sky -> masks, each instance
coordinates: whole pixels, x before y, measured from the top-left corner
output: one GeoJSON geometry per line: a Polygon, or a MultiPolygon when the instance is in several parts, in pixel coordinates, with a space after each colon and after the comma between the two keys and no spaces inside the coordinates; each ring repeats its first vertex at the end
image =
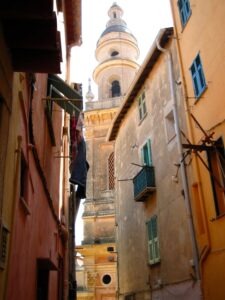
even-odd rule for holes
{"type": "MultiPolygon", "coordinates": [[[[97,87],[93,80],[92,76],[94,69],[98,63],[95,58],[95,51],[97,42],[101,34],[105,30],[108,19],[109,21],[108,11],[111,6],[115,2],[123,9],[124,13],[122,18],[127,23],[127,27],[131,30],[132,34],[136,37],[140,51],[140,56],[138,62],[141,65],[151,47],[158,32],[161,28],[170,27],[172,26],[172,20],[170,6],[170,0],[116,0],[82,0],[82,45],[79,47],[74,47],[71,52],[71,82],[82,83],[84,100],[88,89],[88,79],[91,78],[91,88],[95,95],[95,99],[97,99],[97,87]]],[[[83,204],[81,204],[79,209],[75,227],[76,229],[76,244],[79,245],[81,243],[83,232],[81,217],[83,210],[83,204]]]]}

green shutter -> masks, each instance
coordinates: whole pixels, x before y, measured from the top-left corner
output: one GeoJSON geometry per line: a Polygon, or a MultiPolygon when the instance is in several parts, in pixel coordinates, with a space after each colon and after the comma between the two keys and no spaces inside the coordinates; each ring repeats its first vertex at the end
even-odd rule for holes
{"type": "Polygon", "coordinates": [[[143,92],[142,95],[142,105],[143,117],[145,115],[147,111],[146,107],[145,96],[145,92],[143,92]]]}
{"type": "Polygon", "coordinates": [[[149,139],[146,144],[142,147],[141,152],[141,156],[143,165],[153,166],[152,165],[152,161],[151,146],[151,140],[149,139]]]}
{"type": "Polygon", "coordinates": [[[143,92],[138,98],[138,102],[139,116],[140,120],[142,120],[146,114],[147,111],[145,99],[145,92],[143,92]]]}
{"type": "Polygon", "coordinates": [[[151,141],[149,138],[147,143],[148,147],[147,145],[148,148],[148,150],[149,164],[148,165],[152,166],[152,158],[151,145],[151,141]]]}
{"type": "Polygon", "coordinates": [[[156,263],[160,261],[159,246],[158,236],[157,227],[157,216],[153,216],[147,223],[148,241],[149,263],[152,264],[156,263]]]}
{"type": "Polygon", "coordinates": [[[138,103],[139,115],[140,120],[142,120],[143,116],[142,111],[142,104],[141,95],[138,99],[138,103]]]}

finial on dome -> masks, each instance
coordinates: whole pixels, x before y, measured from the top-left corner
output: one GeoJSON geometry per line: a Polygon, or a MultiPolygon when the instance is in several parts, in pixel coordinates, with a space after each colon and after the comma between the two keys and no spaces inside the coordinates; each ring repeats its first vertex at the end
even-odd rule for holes
{"type": "Polygon", "coordinates": [[[94,98],[95,97],[91,89],[91,80],[89,77],[88,82],[88,91],[86,95],[87,102],[88,101],[92,101],[94,98]]]}

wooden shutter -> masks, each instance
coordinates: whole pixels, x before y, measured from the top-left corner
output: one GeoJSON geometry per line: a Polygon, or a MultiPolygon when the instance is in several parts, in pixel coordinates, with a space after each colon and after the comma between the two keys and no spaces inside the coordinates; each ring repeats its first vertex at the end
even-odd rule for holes
{"type": "Polygon", "coordinates": [[[152,160],[151,145],[151,141],[149,138],[147,142],[142,148],[141,150],[142,162],[145,165],[151,166],[152,164],[152,160]]]}
{"type": "Polygon", "coordinates": [[[160,261],[159,246],[158,236],[157,227],[157,216],[155,216],[151,218],[149,222],[147,222],[148,240],[149,261],[150,264],[152,264],[156,263],[160,261]]]}

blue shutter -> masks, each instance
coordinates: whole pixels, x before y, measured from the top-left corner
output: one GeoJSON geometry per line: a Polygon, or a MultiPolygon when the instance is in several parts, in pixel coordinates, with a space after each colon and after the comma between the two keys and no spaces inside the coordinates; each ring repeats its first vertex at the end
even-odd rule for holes
{"type": "Polygon", "coordinates": [[[192,79],[194,89],[195,97],[198,98],[206,88],[206,83],[204,74],[201,61],[199,53],[193,62],[190,68],[192,79]]]}
{"type": "Polygon", "coordinates": [[[180,15],[182,26],[186,26],[185,25],[187,22],[191,14],[190,4],[189,0],[179,0],[178,3],[177,3],[180,15]]]}

